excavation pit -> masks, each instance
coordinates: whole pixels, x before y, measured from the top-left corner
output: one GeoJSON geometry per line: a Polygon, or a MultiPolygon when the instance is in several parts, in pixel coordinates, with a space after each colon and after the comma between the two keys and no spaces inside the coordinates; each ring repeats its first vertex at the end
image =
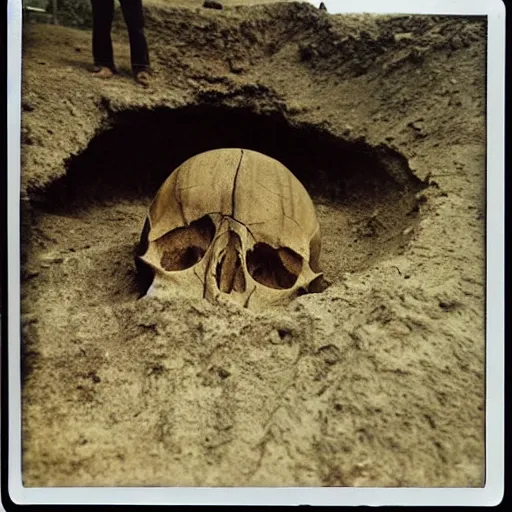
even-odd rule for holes
{"type": "Polygon", "coordinates": [[[86,296],[91,287],[99,290],[88,300],[108,302],[132,299],[139,288],[134,286],[133,247],[138,241],[149,205],[158,188],[175,168],[192,156],[211,149],[235,147],[255,150],[278,160],[294,173],[310,194],[316,206],[322,234],[321,264],[328,282],[334,283],[343,273],[363,270],[388,254],[404,251],[417,218],[418,207],[415,196],[423,185],[411,172],[404,157],[386,146],[373,147],[361,140],[355,141],[345,140],[312,125],[292,125],[280,114],[258,114],[248,109],[235,109],[207,106],[195,106],[174,110],[165,108],[123,111],[113,115],[108,127],[96,135],[82,153],[68,158],[66,174],[38,193],[39,201],[33,205],[40,233],[53,242],[42,251],[34,251],[35,259],[47,258],[47,251],[64,260],[57,268],[64,274],[53,281],[67,291],[76,289],[77,298],[86,296]],[[79,290],[67,283],[65,276],[82,285],[79,290]]]}

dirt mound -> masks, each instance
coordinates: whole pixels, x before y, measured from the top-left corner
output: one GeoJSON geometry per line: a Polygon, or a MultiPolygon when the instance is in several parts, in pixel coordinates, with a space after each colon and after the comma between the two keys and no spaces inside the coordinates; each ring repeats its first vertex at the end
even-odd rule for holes
{"type": "Polygon", "coordinates": [[[147,10],[147,32],[155,75],[150,89],[136,87],[128,73],[129,50],[122,20],[116,25],[115,52],[121,74],[103,83],[88,75],[90,33],[56,26],[25,26],[22,134],[23,251],[23,472],[25,485],[254,485],[481,486],[484,478],[484,131],[485,21],[431,16],[332,16],[304,2],[229,7],[219,10],[180,7],[172,2],[149,2],[147,10]],[[167,175],[189,156],[218,147],[245,147],[279,159],[302,181],[315,201],[323,235],[322,266],[331,285],[324,293],[301,296],[284,309],[256,314],[229,304],[214,304],[180,295],[166,300],[138,298],[133,255],[150,199],[167,175]]]}

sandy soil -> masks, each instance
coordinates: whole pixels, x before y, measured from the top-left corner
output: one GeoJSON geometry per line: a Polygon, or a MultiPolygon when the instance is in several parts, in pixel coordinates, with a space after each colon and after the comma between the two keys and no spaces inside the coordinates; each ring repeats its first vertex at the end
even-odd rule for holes
{"type": "Polygon", "coordinates": [[[125,30],[119,15],[114,38],[119,75],[107,82],[90,77],[90,32],[30,23],[24,29],[22,152],[23,267],[22,272],[23,378],[23,478],[26,486],[120,485],[221,486],[482,486],[484,482],[484,444],[485,20],[435,17],[333,16],[304,3],[281,3],[208,10],[196,2],[146,2],[147,30],[155,79],[148,90],[134,84],[129,73],[129,51],[125,30]],[[330,286],[322,293],[301,296],[286,307],[260,313],[179,295],[166,299],[138,298],[133,254],[151,197],[168,174],[189,156],[214,147],[248,147],[277,158],[299,177],[315,201],[323,235],[322,264],[330,286]]]}

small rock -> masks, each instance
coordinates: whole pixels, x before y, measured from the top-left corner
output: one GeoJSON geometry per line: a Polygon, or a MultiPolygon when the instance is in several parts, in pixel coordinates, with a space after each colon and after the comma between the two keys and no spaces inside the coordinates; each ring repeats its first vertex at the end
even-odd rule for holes
{"type": "Polygon", "coordinates": [[[405,32],[403,33],[398,33],[394,34],[394,38],[395,42],[398,42],[404,40],[409,40],[413,39],[413,33],[411,32],[405,32]]]}
{"type": "Polygon", "coordinates": [[[215,0],[205,0],[203,4],[204,9],[205,8],[216,9],[223,9],[223,5],[219,2],[215,0]]]}
{"type": "Polygon", "coordinates": [[[453,37],[451,40],[451,46],[454,50],[462,48],[464,45],[462,38],[457,34],[453,36],[453,37]]]}
{"type": "Polygon", "coordinates": [[[441,309],[445,311],[451,311],[455,309],[458,305],[457,301],[448,299],[444,300],[440,300],[438,304],[441,309]]]}
{"type": "Polygon", "coordinates": [[[409,123],[408,126],[412,128],[419,134],[423,134],[424,132],[424,126],[423,119],[420,119],[409,123]]]}
{"type": "Polygon", "coordinates": [[[61,256],[51,255],[45,255],[40,258],[42,262],[41,267],[45,268],[49,268],[48,267],[44,265],[54,264],[58,264],[62,263],[65,259],[61,256]]]}
{"type": "Polygon", "coordinates": [[[186,81],[190,86],[195,88],[199,87],[199,83],[196,81],[190,78],[189,77],[186,81]]]}
{"type": "Polygon", "coordinates": [[[89,375],[92,380],[94,383],[98,383],[102,381],[101,380],[99,376],[95,373],[94,372],[90,372],[89,375]]]}
{"type": "Polygon", "coordinates": [[[22,105],[22,110],[26,112],[32,112],[34,109],[33,105],[26,101],[23,101],[21,107],[22,105]]]}
{"type": "Polygon", "coordinates": [[[245,66],[243,62],[243,61],[236,59],[230,59],[229,62],[229,68],[231,72],[235,74],[239,74],[245,71],[245,66]]]}
{"type": "Polygon", "coordinates": [[[331,345],[325,345],[319,348],[318,353],[324,360],[326,364],[330,365],[335,364],[342,360],[342,356],[340,351],[335,345],[329,344],[331,345]]]}
{"type": "Polygon", "coordinates": [[[217,373],[220,378],[224,380],[225,379],[231,375],[231,373],[227,370],[225,368],[219,367],[217,369],[217,373]]]}

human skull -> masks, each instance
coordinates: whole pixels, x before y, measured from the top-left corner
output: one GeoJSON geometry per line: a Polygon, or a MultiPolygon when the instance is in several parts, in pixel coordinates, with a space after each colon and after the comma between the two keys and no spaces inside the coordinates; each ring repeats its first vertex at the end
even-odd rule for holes
{"type": "Polygon", "coordinates": [[[319,265],[321,240],[320,229],[312,200],[300,182],[286,167],[276,160],[255,151],[243,149],[217,149],[197,155],[187,160],[170,175],[158,191],[149,209],[138,250],[138,259],[151,269],[152,284],[146,294],[151,295],[165,294],[171,287],[195,296],[215,300],[225,298],[253,310],[259,310],[273,305],[284,305],[300,294],[321,290],[325,287],[319,265]]]}

